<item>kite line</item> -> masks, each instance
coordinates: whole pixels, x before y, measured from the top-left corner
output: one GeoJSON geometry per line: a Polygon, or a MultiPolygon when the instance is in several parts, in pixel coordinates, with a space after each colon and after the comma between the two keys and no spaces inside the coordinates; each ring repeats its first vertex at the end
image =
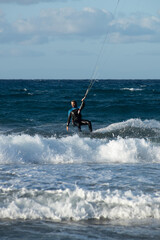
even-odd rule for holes
{"type": "MultiPolygon", "coordinates": [[[[96,81],[96,77],[98,69],[98,66],[101,58],[104,51],[104,48],[106,43],[109,36],[109,30],[108,30],[105,37],[103,42],[99,53],[97,57],[96,63],[93,71],[92,76],[91,76],[89,85],[86,91],[83,99],[85,99],[87,96],[89,92],[93,86],[96,81]]],[[[118,0],[115,8],[113,16],[115,16],[117,11],[118,6],[120,2],[120,0],[118,0]]]]}

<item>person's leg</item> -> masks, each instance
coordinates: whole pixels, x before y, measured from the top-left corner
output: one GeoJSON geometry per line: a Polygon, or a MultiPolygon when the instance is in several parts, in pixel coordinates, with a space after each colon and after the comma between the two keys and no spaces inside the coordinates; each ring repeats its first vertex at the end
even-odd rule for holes
{"type": "Polygon", "coordinates": [[[74,126],[77,126],[79,131],[80,133],[81,131],[81,123],[79,122],[74,122],[74,126]]]}
{"type": "Polygon", "coordinates": [[[81,120],[81,125],[88,125],[90,132],[92,132],[92,126],[91,121],[87,120],[81,120]]]}

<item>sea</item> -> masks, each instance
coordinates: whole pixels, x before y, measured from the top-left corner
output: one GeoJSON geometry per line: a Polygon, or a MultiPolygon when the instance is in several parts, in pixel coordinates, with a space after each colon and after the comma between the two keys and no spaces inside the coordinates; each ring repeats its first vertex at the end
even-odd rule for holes
{"type": "Polygon", "coordinates": [[[0,240],[19,240],[42,240],[83,240],[87,239],[128,240],[133,239],[160,240],[160,80],[96,80],[85,101],[85,106],[82,112],[82,118],[92,121],[93,133],[89,133],[88,126],[82,126],[82,132],[78,132],[78,129],[70,124],[68,133],[66,129],[68,111],[71,107],[70,101],[75,99],[79,106],[91,80],[0,80],[0,240]]]}

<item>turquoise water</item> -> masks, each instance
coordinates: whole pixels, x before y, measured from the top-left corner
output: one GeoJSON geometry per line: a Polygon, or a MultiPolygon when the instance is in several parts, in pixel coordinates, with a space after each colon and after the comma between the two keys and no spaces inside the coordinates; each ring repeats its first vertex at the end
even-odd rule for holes
{"type": "Polygon", "coordinates": [[[83,117],[92,121],[93,131],[90,135],[87,127],[82,127],[82,133],[78,133],[75,127],[70,126],[69,132],[66,132],[67,113],[70,107],[70,100],[75,99],[80,103],[89,84],[89,80],[56,80],[52,81],[48,80],[25,80],[0,80],[0,235],[0,239],[141,239],[159,239],[160,231],[160,187],[159,183],[160,175],[160,111],[159,107],[160,95],[160,81],[146,80],[135,81],[131,80],[111,81],[100,80],[95,83],[86,100],[86,105],[82,112],[83,117]]]}

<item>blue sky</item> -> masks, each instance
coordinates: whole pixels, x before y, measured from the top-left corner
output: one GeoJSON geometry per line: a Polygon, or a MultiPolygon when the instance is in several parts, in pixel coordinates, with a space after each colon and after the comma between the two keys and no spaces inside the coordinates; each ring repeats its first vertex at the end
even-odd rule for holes
{"type": "Polygon", "coordinates": [[[120,0],[117,8],[118,0],[0,0],[0,79],[91,79],[97,62],[95,78],[102,79],[160,79],[160,69],[159,65],[160,59],[160,0],[120,0]]]}

